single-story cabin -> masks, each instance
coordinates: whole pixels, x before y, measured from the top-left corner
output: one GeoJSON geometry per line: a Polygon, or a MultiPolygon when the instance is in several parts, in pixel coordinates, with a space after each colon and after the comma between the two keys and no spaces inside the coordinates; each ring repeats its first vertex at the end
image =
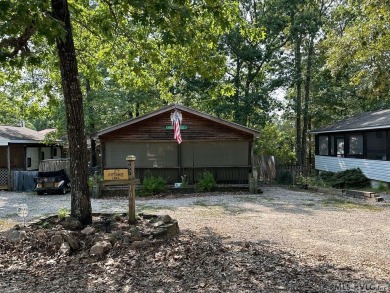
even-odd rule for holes
{"type": "Polygon", "coordinates": [[[315,169],[319,170],[336,172],[356,168],[360,168],[366,177],[374,181],[390,182],[390,109],[385,110],[375,111],[360,114],[334,124],[311,132],[315,135],[315,169]]]}
{"type": "Polygon", "coordinates": [[[248,183],[248,176],[252,169],[253,163],[253,145],[255,138],[259,136],[259,132],[235,123],[229,122],[181,105],[170,105],[156,111],[132,119],[117,125],[102,130],[95,134],[94,138],[100,142],[101,170],[127,168],[126,156],[133,154],[136,158],[135,165],[136,177],[142,180],[148,176],[161,176],[169,183],[181,182],[183,175],[190,184],[197,181],[199,175],[206,170],[211,172],[218,183],[230,183],[235,184],[248,183]],[[181,118],[180,133],[182,141],[180,144],[174,137],[174,128],[171,116],[176,110],[181,118]]]}
{"type": "Polygon", "coordinates": [[[43,143],[47,131],[40,132],[25,127],[5,126],[0,126],[0,188],[5,189],[12,190],[12,174],[16,171],[33,171],[38,170],[39,164],[40,161],[46,159],[61,158],[62,154],[62,147],[58,142],[52,143],[43,143]]]}

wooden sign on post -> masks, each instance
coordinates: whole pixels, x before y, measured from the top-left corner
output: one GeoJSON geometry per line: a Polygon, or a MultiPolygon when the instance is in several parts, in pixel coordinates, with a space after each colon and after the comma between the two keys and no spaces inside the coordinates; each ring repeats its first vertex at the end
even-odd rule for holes
{"type": "Polygon", "coordinates": [[[135,216],[135,181],[135,163],[136,157],[132,155],[130,155],[125,158],[128,162],[128,178],[130,182],[128,191],[129,199],[129,224],[135,224],[136,221],[135,216]]]}
{"type": "Polygon", "coordinates": [[[104,180],[127,180],[129,179],[128,174],[128,169],[110,169],[108,170],[104,170],[104,180]]]}

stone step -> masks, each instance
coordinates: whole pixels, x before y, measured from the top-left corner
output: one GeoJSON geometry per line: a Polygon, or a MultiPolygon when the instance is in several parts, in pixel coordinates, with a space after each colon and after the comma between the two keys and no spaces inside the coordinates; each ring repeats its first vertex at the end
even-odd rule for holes
{"type": "Polygon", "coordinates": [[[376,197],[376,196],[375,192],[364,191],[356,190],[343,190],[343,193],[347,196],[351,196],[355,198],[372,198],[376,197]]]}

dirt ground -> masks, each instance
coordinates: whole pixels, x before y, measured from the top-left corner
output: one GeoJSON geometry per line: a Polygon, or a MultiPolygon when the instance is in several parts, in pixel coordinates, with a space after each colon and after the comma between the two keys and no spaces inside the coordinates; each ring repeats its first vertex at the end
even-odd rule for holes
{"type": "MultiPolygon", "coordinates": [[[[263,194],[230,194],[157,199],[143,199],[136,202],[138,212],[157,214],[168,214],[178,221],[182,233],[179,237],[158,248],[135,252],[124,246],[116,248],[103,259],[92,259],[85,256],[72,257],[52,256],[43,252],[37,253],[43,258],[39,261],[24,252],[25,248],[14,249],[6,244],[0,245],[0,275],[0,292],[68,292],[72,290],[76,292],[366,292],[390,292],[390,224],[390,208],[388,197],[384,203],[368,202],[364,200],[345,198],[338,195],[297,191],[276,187],[263,187],[263,194]],[[54,285],[37,282],[31,275],[37,275],[46,280],[55,281],[54,285]],[[22,266],[29,261],[33,267],[22,266]],[[14,254],[12,262],[8,254],[14,254]],[[81,273],[76,275],[75,270],[81,273]]],[[[99,199],[99,208],[109,212],[125,204],[123,199],[99,199]]],[[[27,242],[24,247],[31,248],[27,242]]]]}

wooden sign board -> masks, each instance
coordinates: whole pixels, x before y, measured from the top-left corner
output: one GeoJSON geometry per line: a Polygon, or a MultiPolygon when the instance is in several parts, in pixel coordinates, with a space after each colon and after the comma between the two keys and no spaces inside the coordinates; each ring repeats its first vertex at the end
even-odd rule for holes
{"type": "Polygon", "coordinates": [[[128,180],[128,169],[110,169],[108,170],[104,170],[104,177],[103,175],[104,180],[128,180]]]}

